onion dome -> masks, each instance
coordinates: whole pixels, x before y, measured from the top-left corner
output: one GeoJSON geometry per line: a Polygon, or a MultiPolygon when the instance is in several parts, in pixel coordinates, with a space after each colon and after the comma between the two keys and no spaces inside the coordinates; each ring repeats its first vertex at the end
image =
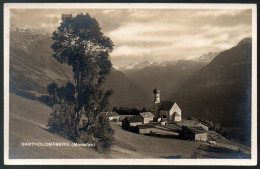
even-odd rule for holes
{"type": "Polygon", "coordinates": [[[160,93],[160,90],[157,89],[157,86],[153,91],[154,94],[159,93],[160,93]]]}

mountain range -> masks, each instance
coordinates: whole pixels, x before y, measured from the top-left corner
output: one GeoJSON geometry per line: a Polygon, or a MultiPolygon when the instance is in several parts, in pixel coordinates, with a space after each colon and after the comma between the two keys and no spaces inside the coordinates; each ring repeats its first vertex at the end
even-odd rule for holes
{"type": "Polygon", "coordinates": [[[128,66],[121,70],[123,73],[138,85],[142,87],[142,88],[146,93],[150,93],[152,94],[153,89],[156,87],[160,88],[161,92],[161,99],[164,100],[171,96],[172,93],[177,89],[179,84],[185,80],[191,74],[206,65],[206,63],[204,62],[200,62],[192,60],[177,60],[179,61],[163,62],[151,62],[147,61],[139,64],[134,65],[130,70],[130,66],[128,66]]]}
{"type": "MultiPolygon", "coordinates": [[[[20,27],[12,25],[10,29],[10,91],[26,97],[36,98],[47,94],[47,85],[55,82],[59,86],[65,85],[68,81],[73,83],[73,75],[72,68],[65,64],[61,64],[52,57],[53,53],[51,46],[53,42],[49,34],[39,31],[34,31],[24,27],[20,27]]],[[[123,73],[112,68],[111,72],[107,78],[104,88],[113,90],[114,91],[110,101],[112,106],[119,106],[142,107],[145,105],[149,104],[149,96],[137,85],[127,77],[123,73]]]]}
{"type": "MultiPolygon", "coordinates": [[[[147,60],[145,61],[144,61],[127,65],[122,67],[118,67],[117,69],[125,73],[127,73],[133,71],[137,71],[142,69],[146,67],[161,67],[172,66],[176,66],[179,62],[179,60],[169,61],[151,60],[147,60]]],[[[185,59],[185,60],[192,61],[200,63],[203,62],[206,64],[208,63],[216,57],[220,52],[209,52],[206,54],[204,54],[198,57],[190,58],[185,59]]]]}

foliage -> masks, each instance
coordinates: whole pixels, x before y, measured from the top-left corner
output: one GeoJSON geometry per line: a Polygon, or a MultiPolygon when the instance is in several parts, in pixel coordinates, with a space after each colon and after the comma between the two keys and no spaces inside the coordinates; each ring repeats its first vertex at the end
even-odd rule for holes
{"type": "Polygon", "coordinates": [[[41,101],[45,103],[50,106],[57,104],[65,103],[66,102],[70,104],[75,103],[75,86],[71,83],[67,83],[65,87],[64,84],[60,89],[56,83],[52,83],[47,86],[47,89],[50,96],[42,96],[38,98],[41,101]]]}
{"type": "Polygon", "coordinates": [[[74,141],[77,136],[77,131],[76,133],[75,128],[77,121],[76,122],[74,118],[75,114],[74,107],[75,106],[65,103],[61,104],[56,104],[54,107],[53,111],[50,116],[49,121],[47,126],[51,127],[48,129],[53,133],[55,133],[61,135],[70,139],[74,141]]]}
{"type": "Polygon", "coordinates": [[[77,139],[77,142],[80,143],[91,143],[95,145],[94,147],[97,151],[102,152],[107,152],[109,151],[111,146],[113,143],[113,137],[114,131],[111,127],[109,121],[109,120],[104,114],[100,114],[97,118],[97,119],[93,124],[89,126],[88,130],[79,131],[79,135],[77,139]]]}
{"type": "Polygon", "coordinates": [[[77,118],[79,118],[81,113],[85,113],[89,118],[89,123],[95,119],[100,111],[102,111],[107,105],[107,101],[109,97],[112,93],[111,91],[105,91],[102,89],[102,85],[104,82],[106,77],[109,73],[112,65],[109,59],[109,54],[113,49],[113,44],[111,40],[102,33],[98,23],[95,18],[93,18],[88,14],[85,15],[81,14],[74,17],[71,15],[63,15],[61,24],[58,28],[58,30],[54,32],[52,37],[54,41],[52,47],[55,52],[53,56],[57,60],[61,63],[66,63],[72,66],[74,74],[74,78],[76,86],[75,92],[76,98],[77,108],[76,110],[77,118]]]}
{"type": "Polygon", "coordinates": [[[54,96],[55,98],[58,94],[58,87],[56,83],[51,83],[53,84],[49,84],[47,87],[47,90],[49,94],[54,96]]]}
{"type": "Polygon", "coordinates": [[[113,142],[113,137],[114,131],[111,127],[108,119],[105,115],[101,114],[100,114],[94,124],[90,128],[89,132],[94,135],[95,140],[94,141],[96,150],[100,152],[105,152],[109,151],[111,146],[113,142]]]}
{"type": "MultiPolygon", "coordinates": [[[[104,119],[104,117],[98,114],[107,108],[109,104],[109,98],[112,94],[111,90],[105,91],[102,86],[106,79],[106,77],[110,72],[112,65],[110,61],[109,54],[113,49],[113,44],[109,37],[104,36],[96,19],[91,17],[89,14],[81,14],[74,17],[71,15],[62,15],[62,21],[57,30],[53,33],[52,38],[54,42],[52,46],[54,53],[53,57],[58,61],[72,66],[74,75],[75,87],[71,85],[57,89],[57,87],[52,84],[48,89],[49,93],[54,95],[58,92],[58,102],[66,106],[70,105],[74,105],[74,108],[69,110],[68,115],[60,106],[51,117],[55,119],[60,118],[60,122],[54,120],[52,124],[58,123],[63,125],[64,120],[68,122],[74,121],[77,124],[69,125],[73,128],[66,128],[71,132],[77,136],[76,140],[84,142],[88,141],[95,142],[96,148],[99,151],[105,151],[110,148],[113,139],[112,138],[113,131],[110,126],[108,121],[104,119]],[[83,131],[79,131],[79,126],[82,115],[87,116],[87,123],[83,131]],[[64,119],[59,117],[60,113],[64,115],[64,119]],[[69,111],[73,109],[73,114],[69,111]]],[[[59,132],[63,134],[62,132],[54,130],[55,132],[59,132]]]]}
{"type": "Polygon", "coordinates": [[[147,111],[151,111],[151,112],[153,111],[148,109],[142,108],[144,109],[139,109],[135,107],[113,107],[112,111],[116,111],[118,114],[123,115],[138,115],[142,112],[147,111]]]}

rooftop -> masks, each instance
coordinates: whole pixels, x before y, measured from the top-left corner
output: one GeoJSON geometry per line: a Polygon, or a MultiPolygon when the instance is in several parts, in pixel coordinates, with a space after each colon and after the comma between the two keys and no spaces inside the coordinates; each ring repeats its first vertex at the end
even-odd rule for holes
{"type": "Polygon", "coordinates": [[[176,102],[162,101],[164,102],[161,102],[160,106],[160,110],[163,110],[170,111],[173,106],[176,102]]]}
{"type": "Polygon", "coordinates": [[[155,116],[150,112],[143,112],[139,114],[144,118],[148,118],[153,117],[155,116]]]}
{"type": "Polygon", "coordinates": [[[143,120],[141,116],[132,116],[124,118],[125,121],[127,118],[130,123],[137,122],[142,122],[143,120]]]}
{"type": "Polygon", "coordinates": [[[140,129],[154,128],[155,128],[155,125],[151,123],[151,125],[149,122],[148,124],[142,125],[140,125],[136,126],[140,129]]]}
{"type": "Polygon", "coordinates": [[[109,112],[101,112],[108,117],[112,117],[119,116],[119,114],[117,112],[113,111],[109,112]]]}

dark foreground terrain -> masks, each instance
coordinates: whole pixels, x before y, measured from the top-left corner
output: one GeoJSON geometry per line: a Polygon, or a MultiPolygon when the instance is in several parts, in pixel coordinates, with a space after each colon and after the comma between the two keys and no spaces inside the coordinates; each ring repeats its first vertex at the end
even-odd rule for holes
{"type": "Polygon", "coordinates": [[[36,159],[59,158],[168,158],[172,159],[177,158],[250,158],[250,148],[230,141],[214,133],[209,134],[212,140],[216,140],[217,144],[215,145],[210,145],[209,143],[187,140],[183,140],[176,138],[167,138],[141,135],[127,131],[122,129],[120,123],[111,123],[112,128],[115,130],[115,144],[112,148],[110,153],[105,154],[101,154],[88,147],[84,147],[80,146],[76,147],[68,146],[22,146],[22,143],[29,142],[38,142],[42,143],[61,142],[72,144],[70,141],[57,135],[48,132],[46,125],[48,121],[49,115],[51,112],[51,108],[40,102],[35,100],[31,100],[23,98],[14,94],[10,94],[10,110],[9,157],[12,159],[36,159]]]}

